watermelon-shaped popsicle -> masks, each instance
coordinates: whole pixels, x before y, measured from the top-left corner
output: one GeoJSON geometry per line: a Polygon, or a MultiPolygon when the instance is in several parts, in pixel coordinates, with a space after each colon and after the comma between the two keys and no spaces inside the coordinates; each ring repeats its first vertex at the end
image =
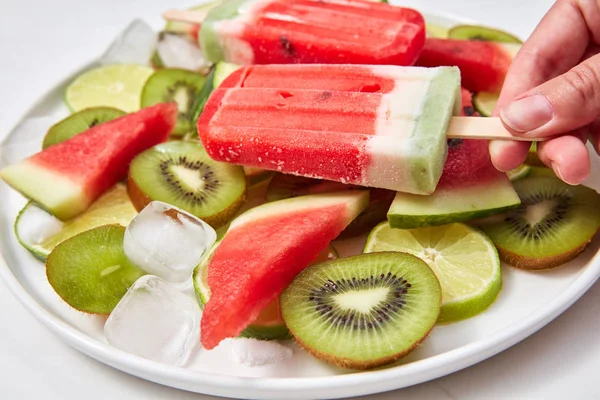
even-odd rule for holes
{"type": "MultiPolygon", "coordinates": [[[[506,174],[497,170],[491,163],[487,141],[451,139],[449,143],[449,152],[440,181],[434,193],[427,196],[420,196],[404,193],[397,193],[387,215],[390,227],[407,229],[425,226],[436,226],[478,218],[500,213],[509,209],[517,207],[520,203],[519,197],[506,174]]],[[[474,115],[471,93],[462,88],[463,115],[474,115]]]]}
{"type": "Polygon", "coordinates": [[[309,265],[369,203],[369,191],[346,191],[342,192],[303,196],[264,204],[246,212],[233,221],[221,243],[214,253],[208,267],[208,284],[211,289],[211,296],[204,309],[201,324],[201,341],[205,348],[212,349],[223,339],[237,336],[256,319],[260,312],[290,284],[297,274],[309,265]]]}
{"type": "Polygon", "coordinates": [[[308,177],[419,194],[433,193],[441,174],[446,154],[446,132],[451,116],[460,113],[460,78],[458,69],[453,67],[427,68],[387,66],[338,65],[264,65],[248,66],[235,71],[211,94],[197,123],[199,135],[210,157],[216,160],[308,177]]]}
{"type": "Polygon", "coordinates": [[[65,141],[52,146],[17,163],[0,170],[0,177],[12,187],[45,208],[58,218],[64,220],[72,218],[82,212],[104,192],[126,176],[130,161],[139,153],[159,143],[166,141],[177,121],[178,112],[176,103],[162,103],[96,126],[65,141]]]}
{"type": "Polygon", "coordinates": [[[362,0],[229,0],[212,9],[202,23],[200,33],[200,46],[210,62],[224,61],[239,64],[336,63],[413,65],[425,42],[425,26],[423,16],[416,10],[394,6],[385,3],[362,0]]]}

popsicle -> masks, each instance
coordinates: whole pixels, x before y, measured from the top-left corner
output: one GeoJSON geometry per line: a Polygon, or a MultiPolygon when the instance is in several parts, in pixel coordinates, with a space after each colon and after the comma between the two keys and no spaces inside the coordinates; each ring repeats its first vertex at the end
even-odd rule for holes
{"type": "Polygon", "coordinates": [[[424,45],[425,37],[424,18],[415,10],[367,0],[229,0],[210,10],[208,14],[188,12],[165,12],[166,19],[202,23],[199,38],[206,59],[212,62],[224,61],[244,65],[252,64],[327,63],[413,65],[424,45]]]}
{"type": "Polygon", "coordinates": [[[456,67],[428,68],[368,65],[260,65],[243,67],[229,76],[211,95],[197,123],[199,135],[209,155],[215,160],[256,167],[309,177],[420,194],[428,194],[434,191],[442,171],[446,155],[446,132],[451,116],[461,113],[460,73],[456,67]]]}

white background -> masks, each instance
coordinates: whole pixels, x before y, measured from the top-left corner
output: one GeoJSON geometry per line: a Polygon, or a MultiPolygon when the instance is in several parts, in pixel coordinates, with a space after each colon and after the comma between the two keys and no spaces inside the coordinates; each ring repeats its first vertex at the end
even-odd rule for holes
{"type": "MultiPolygon", "coordinates": [[[[96,57],[133,18],[140,17],[160,27],[160,13],[165,9],[195,5],[193,0],[137,0],[0,0],[0,133],[10,129],[33,101],[76,68],[96,57]]],[[[398,399],[545,399],[600,399],[600,387],[597,383],[600,366],[600,285],[595,285],[583,298],[564,314],[532,337],[493,358],[467,369],[435,381],[399,391],[365,398],[371,400],[398,399]]],[[[0,281],[0,400],[36,399],[53,400],[63,399],[202,400],[212,398],[167,388],[132,377],[92,360],[63,344],[31,317],[0,281]]],[[[401,3],[470,17],[488,25],[499,26],[526,38],[553,2],[546,0],[420,0],[401,3]]]]}

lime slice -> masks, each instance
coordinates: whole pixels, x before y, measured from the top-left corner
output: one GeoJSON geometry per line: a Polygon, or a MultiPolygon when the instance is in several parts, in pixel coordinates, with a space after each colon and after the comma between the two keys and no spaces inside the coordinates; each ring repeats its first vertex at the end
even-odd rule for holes
{"type": "Polygon", "coordinates": [[[473,96],[473,104],[475,108],[482,116],[486,117],[490,117],[497,103],[499,94],[490,92],[479,92],[473,96]]]}
{"type": "Polygon", "coordinates": [[[47,212],[38,207],[33,203],[28,203],[19,214],[15,223],[15,233],[20,243],[35,256],[43,261],[58,244],[80,233],[102,225],[115,224],[126,226],[135,216],[137,212],[129,199],[125,185],[117,184],[99,198],[82,214],[71,220],[61,223],[47,212]]]}
{"type": "Polygon", "coordinates": [[[66,89],[65,100],[69,108],[75,112],[92,107],[113,107],[126,112],[133,112],[140,109],[141,97],[142,90],[147,80],[153,72],[152,68],[143,65],[127,64],[114,64],[89,70],[75,79],[66,89]]]}
{"type": "Polygon", "coordinates": [[[443,26],[433,23],[426,22],[426,37],[431,38],[439,38],[443,39],[448,38],[449,33],[449,29],[443,26]]]}
{"type": "Polygon", "coordinates": [[[507,172],[507,175],[511,181],[514,181],[525,177],[528,176],[532,168],[531,166],[524,164],[522,164],[516,168],[511,170],[507,172]]]}
{"type": "Polygon", "coordinates": [[[494,302],[502,286],[500,263],[497,251],[491,240],[481,232],[463,224],[458,223],[436,227],[412,229],[393,229],[385,222],[375,227],[369,236],[364,251],[366,253],[388,251],[406,252],[421,258],[428,263],[440,281],[442,289],[442,308],[438,323],[453,322],[471,317],[483,311],[494,302]]]}

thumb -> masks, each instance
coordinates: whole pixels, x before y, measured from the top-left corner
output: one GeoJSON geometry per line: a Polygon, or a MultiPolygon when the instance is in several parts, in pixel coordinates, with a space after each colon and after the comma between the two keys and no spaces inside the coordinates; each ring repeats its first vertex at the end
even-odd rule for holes
{"type": "Polygon", "coordinates": [[[500,109],[500,116],[507,129],[516,136],[539,137],[549,137],[575,131],[595,121],[600,115],[600,55],[595,55],[576,66],[567,72],[519,96],[500,109]]]}

